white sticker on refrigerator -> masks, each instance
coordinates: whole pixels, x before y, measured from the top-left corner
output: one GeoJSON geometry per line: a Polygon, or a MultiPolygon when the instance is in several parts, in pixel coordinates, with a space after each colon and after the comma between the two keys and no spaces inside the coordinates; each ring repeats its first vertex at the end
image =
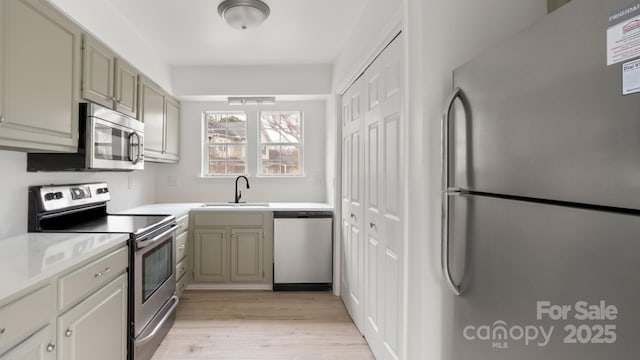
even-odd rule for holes
{"type": "Polygon", "coordinates": [[[622,94],[626,95],[640,92],[640,60],[635,60],[622,64],[622,94]]]}
{"type": "Polygon", "coordinates": [[[640,0],[635,2],[623,8],[615,10],[610,14],[607,32],[607,65],[611,65],[640,56],[640,0]]]}

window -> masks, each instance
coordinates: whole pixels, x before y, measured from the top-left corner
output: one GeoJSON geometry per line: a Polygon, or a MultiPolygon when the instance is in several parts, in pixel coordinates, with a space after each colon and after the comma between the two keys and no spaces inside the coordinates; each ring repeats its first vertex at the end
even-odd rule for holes
{"type": "Polygon", "coordinates": [[[206,146],[204,146],[205,153],[203,157],[205,163],[203,169],[204,175],[238,175],[246,173],[247,145],[247,114],[244,112],[205,112],[205,120],[206,146]]]}
{"type": "Polygon", "coordinates": [[[302,113],[299,111],[264,111],[259,113],[259,122],[260,142],[258,148],[260,155],[260,163],[258,169],[258,174],[264,176],[293,176],[302,175],[301,152],[302,140],[302,113]]]}

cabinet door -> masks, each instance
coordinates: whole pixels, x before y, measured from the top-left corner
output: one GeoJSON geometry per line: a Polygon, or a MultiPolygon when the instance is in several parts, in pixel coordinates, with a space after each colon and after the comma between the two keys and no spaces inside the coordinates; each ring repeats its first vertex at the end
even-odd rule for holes
{"type": "Polygon", "coordinates": [[[231,229],[231,282],[255,282],[260,281],[264,278],[263,265],[263,238],[262,229],[231,229]]]}
{"type": "Polygon", "coordinates": [[[37,151],[52,151],[73,152],[77,151],[78,131],[78,105],[80,82],[80,63],[81,29],[74,24],[44,1],[37,0],[0,1],[0,35],[2,39],[0,77],[1,98],[0,105],[0,146],[37,151]]]}
{"type": "Polygon", "coordinates": [[[83,37],[83,63],[82,86],[82,96],[83,98],[102,105],[109,108],[113,108],[115,98],[114,95],[114,82],[115,54],[96,40],[85,34],[83,37]]]}
{"type": "Polygon", "coordinates": [[[194,282],[225,282],[229,280],[228,263],[228,244],[227,229],[195,229],[194,270],[194,282]]]}
{"type": "Polygon", "coordinates": [[[166,119],[165,138],[165,148],[164,148],[166,160],[171,161],[179,159],[179,148],[180,126],[180,106],[178,102],[172,99],[167,97],[165,112],[166,119]]]}
{"type": "Polygon", "coordinates": [[[55,330],[53,326],[48,325],[37,332],[2,357],[5,360],[56,360],[55,343],[55,330]]]}
{"type": "Polygon", "coordinates": [[[164,131],[164,117],[165,95],[160,89],[151,83],[145,80],[141,80],[140,86],[141,96],[140,110],[139,114],[140,120],[145,124],[144,156],[150,158],[161,158],[163,153],[164,131]]]}
{"type": "Polygon", "coordinates": [[[68,360],[82,360],[86,359],[99,360],[113,360],[120,359],[125,360],[127,356],[127,274],[122,274],[116,279],[58,318],[58,358],[68,360]]]}
{"type": "Polygon", "coordinates": [[[137,102],[138,98],[138,73],[136,69],[120,58],[115,58],[115,105],[114,109],[137,119],[137,114],[138,106],[137,102]]]}

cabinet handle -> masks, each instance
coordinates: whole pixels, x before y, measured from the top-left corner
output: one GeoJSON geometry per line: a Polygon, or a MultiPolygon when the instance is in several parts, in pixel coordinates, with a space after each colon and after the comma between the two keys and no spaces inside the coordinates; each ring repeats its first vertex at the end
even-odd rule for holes
{"type": "Polygon", "coordinates": [[[181,245],[180,244],[179,249],[184,249],[185,247],[185,245],[181,245]]]}
{"type": "Polygon", "coordinates": [[[94,275],[95,278],[98,278],[111,271],[110,267],[107,267],[104,271],[100,272],[99,272],[95,274],[94,275]]]}
{"type": "Polygon", "coordinates": [[[4,123],[6,120],[6,119],[4,116],[0,116],[0,123],[4,123]]]}
{"type": "Polygon", "coordinates": [[[6,330],[6,328],[1,328],[0,331],[0,336],[2,333],[3,335],[6,330]]]}
{"type": "Polygon", "coordinates": [[[55,345],[51,343],[49,343],[46,348],[47,352],[53,352],[55,349],[55,345]]]}
{"type": "Polygon", "coordinates": [[[70,329],[67,329],[65,332],[65,336],[67,337],[71,337],[71,336],[73,333],[74,332],[70,329]]]}

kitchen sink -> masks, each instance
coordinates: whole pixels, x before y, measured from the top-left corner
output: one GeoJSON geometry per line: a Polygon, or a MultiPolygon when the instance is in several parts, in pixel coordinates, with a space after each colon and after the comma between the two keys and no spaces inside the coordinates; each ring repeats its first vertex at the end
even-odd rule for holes
{"type": "Polygon", "coordinates": [[[269,203],[254,203],[249,202],[245,203],[206,203],[202,205],[202,207],[221,208],[226,208],[247,207],[269,207],[269,203]]]}

